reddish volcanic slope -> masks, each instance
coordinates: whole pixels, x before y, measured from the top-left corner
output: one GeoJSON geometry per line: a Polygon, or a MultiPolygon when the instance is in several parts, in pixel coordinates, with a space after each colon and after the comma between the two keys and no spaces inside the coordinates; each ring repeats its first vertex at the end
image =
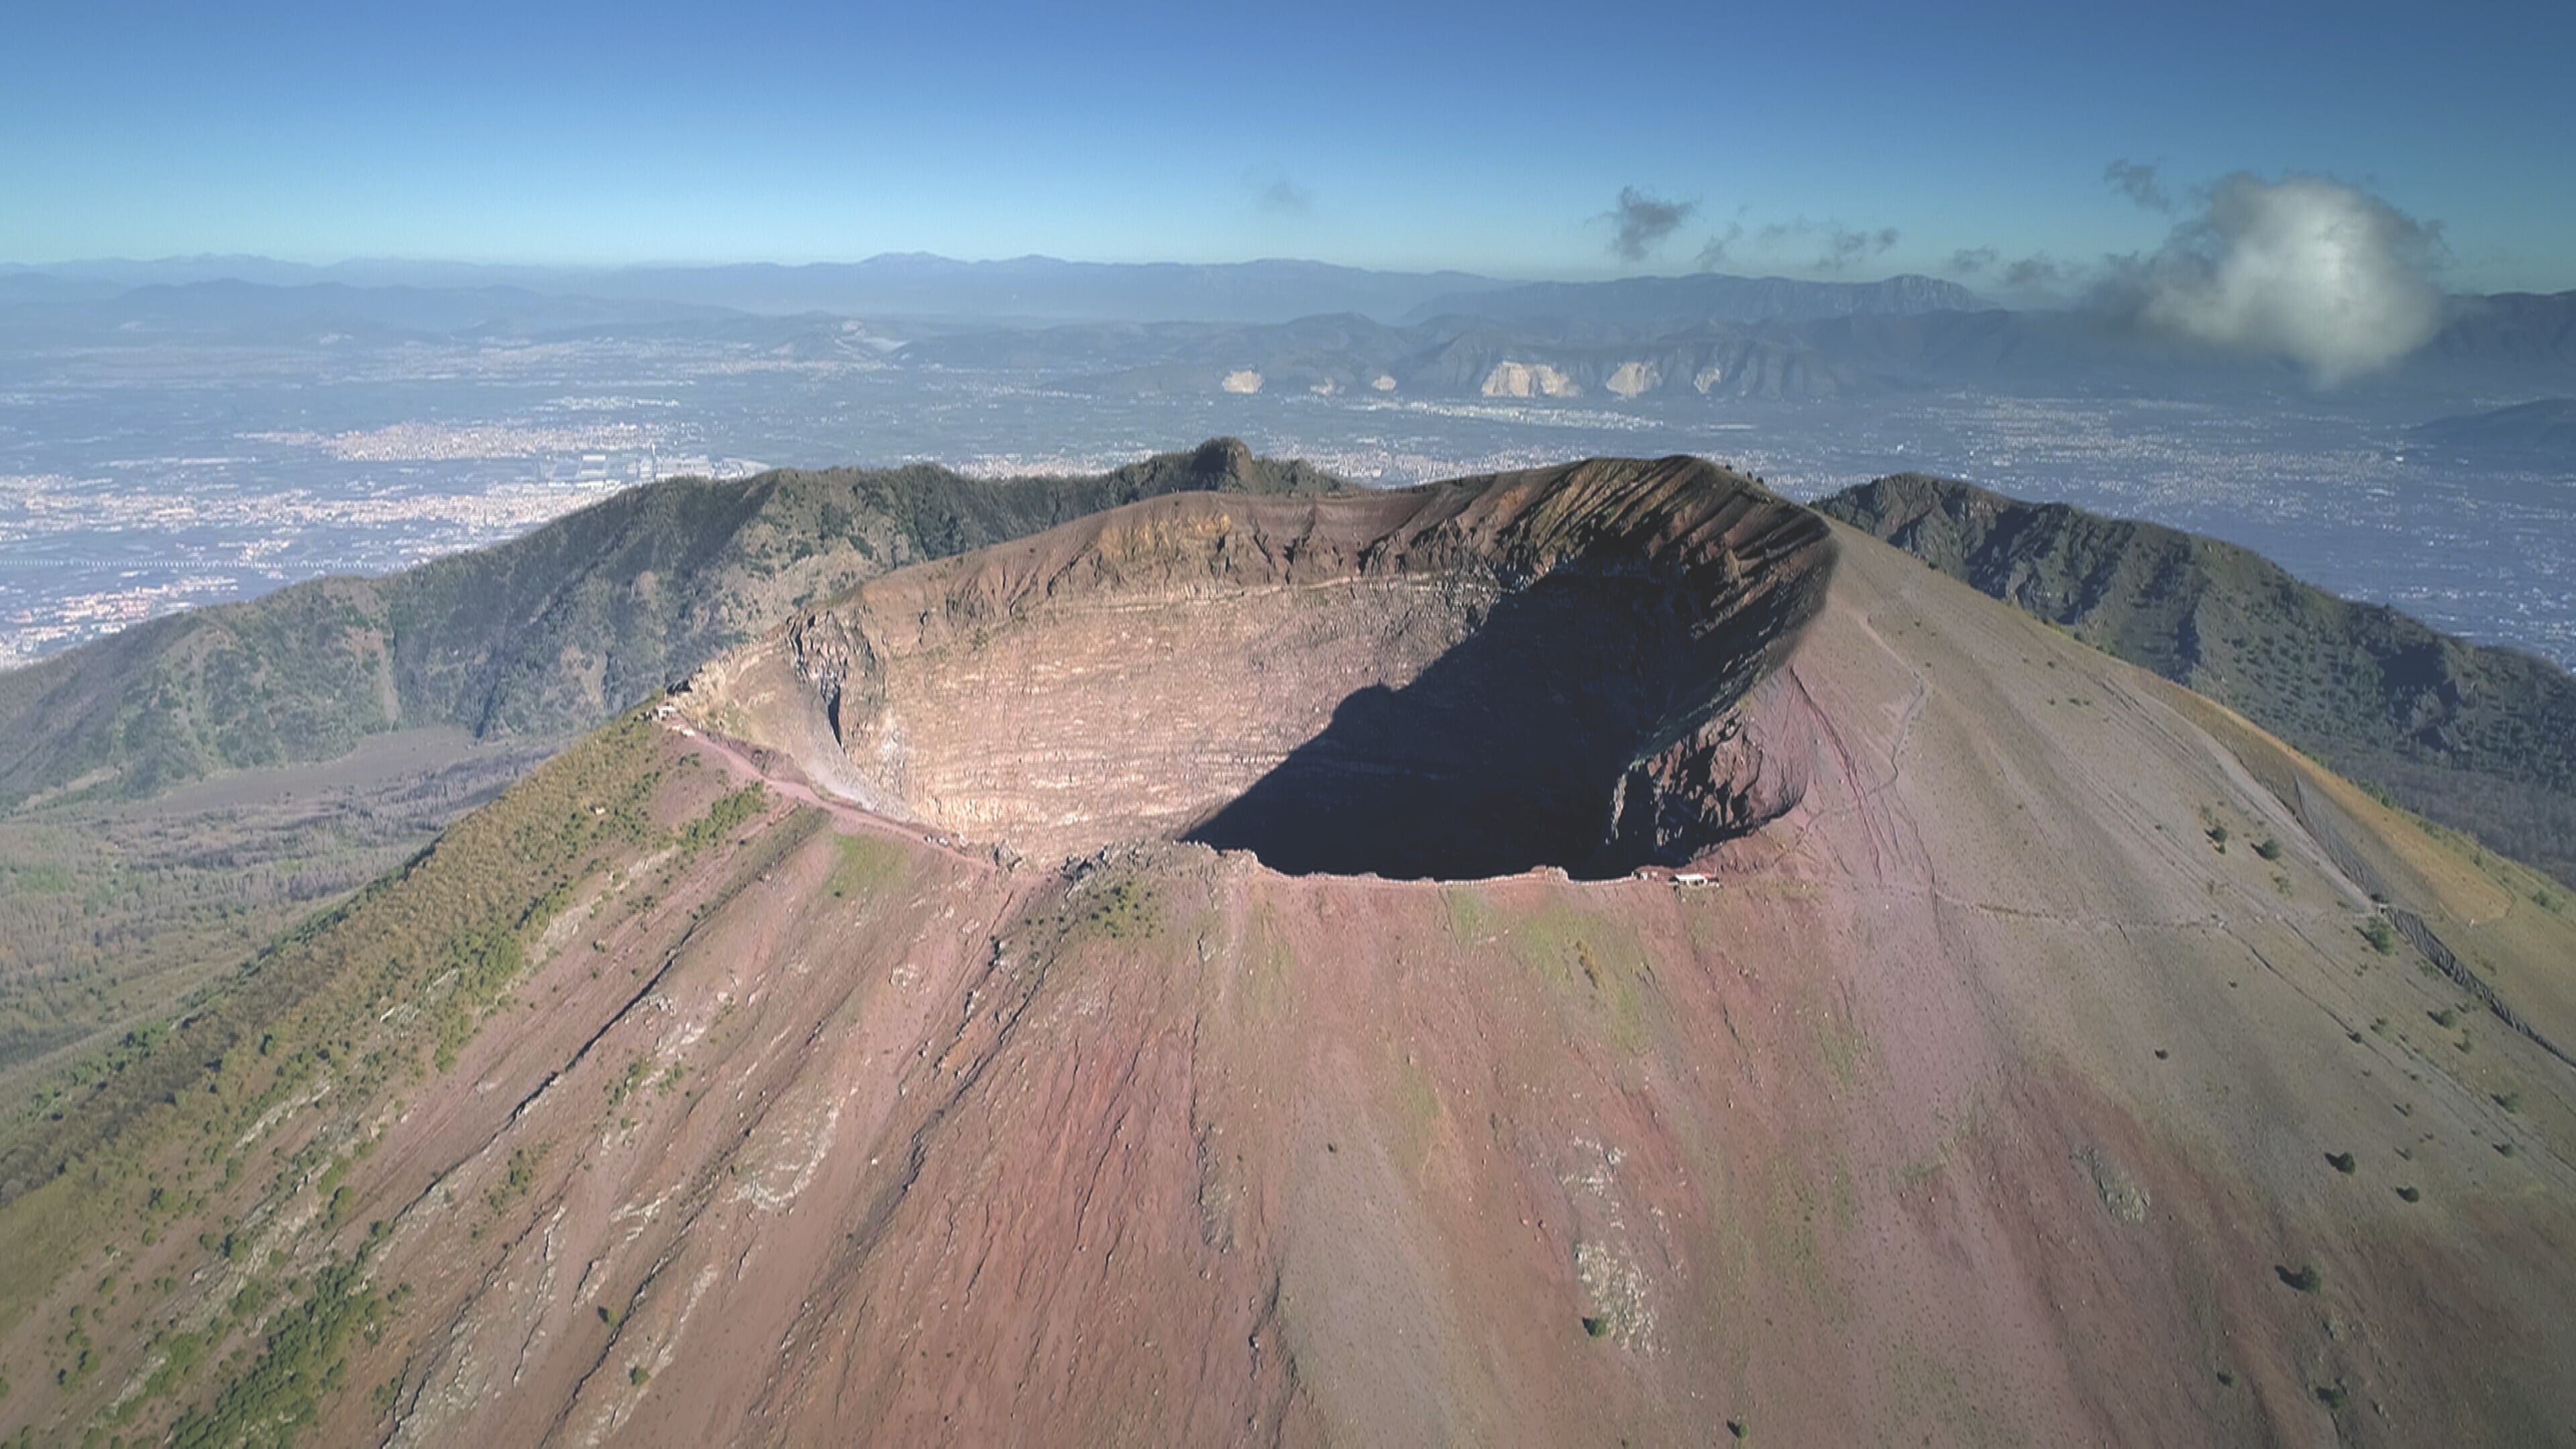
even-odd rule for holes
{"type": "MultiPolygon", "coordinates": [[[[874,583],[707,671],[666,720],[620,723],[548,771],[628,769],[659,833],[601,846],[521,923],[529,964],[447,1064],[370,1079],[346,1063],[401,1040],[402,1014],[350,1027],[342,1055],[241,1138],[250,1170],[203,1201],[252,1251],[211,1258],[178,1219],[149,1246],[73,1243],[62,1279],[0,1339],[0,1428],[113,1413],[169,1356],[138,1339],[81,1388],[27,1388],[100,1268],[188,1283],[173,1304],[227,1300],[251,1275],[353,1260],[398,1303],[338,1346],[345,1388],[317,1397],[321,1440],[415,1443],[1227,1442],[1973,1443],[2554,1442],[2576,1429],[2576,1071],[2534,1038],[2575,1041],[2576,925],[2533,902],[2515,870],[2384,809],[2225,712],[1703,463],[1599,463],[1349,500],[1159,499],[874,583]],[[2373,944],[2373,893],[2529,1030],[2511,1028],[2405,934],[2373,944]]],[[[492,809],[535,819],[546,771],[492,809]]],[[[470,820],[440,851],[455,868],[485,849],[470,820]]],[[[402,906],[406,880],[324,935],[402,906]]]]}

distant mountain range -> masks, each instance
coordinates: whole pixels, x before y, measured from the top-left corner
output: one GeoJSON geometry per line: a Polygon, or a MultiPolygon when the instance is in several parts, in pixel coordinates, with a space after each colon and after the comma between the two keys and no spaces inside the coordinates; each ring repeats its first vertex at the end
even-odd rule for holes
{"type": "MultiPolygon", "coordinates": [[[[226,279],[173,284],[151,284],[96,296],[68,284],[50,295],[0,303],[0,334],[25,340],[84,339],[104,332],[138,344],[174,340],[305,344],[338,340],[377,343],[469,335],[538,336],[624,327],[665,328],[715,324],[744,315],[728,309],[686,303],[545,293],[514,286],[447,287],[359,286],[335,282],[281,286],[226,279]]],[[[0,279],[0,300],[11,295],[10,283],[28,283],[24,276],[0,279]]]]}
{"type": "MultiPolygon", "coordinates": [[[[1217,266],[1068,263],[1045,258],[973,263],[892,255],[852,264],[576,271],[355,263],[324,269],[233,259],[0,270],[0,346],[146,346],[171,341],[294,346],[612,335],[718,343],[915,366],[1036,371],[1052,386],[1109,393],[1303,392],[1619,400],[1648,396],[1799,400],[1897,395],[1928,390],[2222,397],[2310,391],[2308,376],[2286,360],[2217,351],[2146,328],[2110,310],[2002,311],[1955,284],[1913,275],[1863,283],[1704,275],[1516,285],[1458,273],[1391,273],[1281,260],[1217,266]],[[200,276],[229,266],[250,276],[200,276]]],[[[2500,393],[2576,392],[2576,293],[2454,298],[2450,320],[2430,342],[2391,370],[2347,384],[2346,391],[2452,407],[2500,393]]]]}
{"type": "Polygon", "coordinates": [[[2422,424],[2413,431],[2416,438],[2427,447],[2485,459],[2576,465],[2576,398],[2552,398],[2465,415],[2446,417],[2422,424]]]}
{"type": "MultiPolygon", "coordinates": [[[[2289,362],[2228,353],[2166,336],[2111,314],[2077,311],[1843,311],[1796,320],[1745,321],[1684,315],[1666,326],[1612,282],[1548,291],[1544,311],[1513,320],[1455,314],[1401,325],[1345,314],[1262,326],[1105,324],[962,332],[910,343],[896,357],[923,366],[1038,369],[1068,387],[1114,393],[1245,391],[1381,392],[1398,395],[1619,400],[1648,395],[1773,400],[1877,397],[1946,389],[2052,395],[2219,396],[2312,391],[2308,378],[2289,362]]],[[[2576,386],[2576,292],[2556,296],[2470,299],[2428,347],[2389,372],[2347,385],[2358,396],[2456,398],[2502,387],[2576,386]]],[[[1882,298],[1892,308],[1927,294],[1895,290],[1882,298]]]]}
{"type": "Polygon", "coordinates": [[[1470,316],[1505,322],[1572,321],[1616,330],[1629,335],[1663,335],[1697,322],[1807,321],[1855,314],[1908,315],[1927,312],[1988,310],[1992,305],[1959,284],[1916,275],[1902,275],[1874,282],[1807,281],[1703,273],[1676,277],[1639,277],[1589,283],[1545,282],[1443,295],[1414,308],[1403,320],[1414,323],[1449,316],[1470,316]]]}
{"type": "Polygon", "coordinates": [[[847,263],[588,268],[361,260],[318,267],[254,257],[210,257],[68,263],[41,268],[0,267],[0,304],[24,295],[101,295],[98,290],[242,281],[272,287],[344,286],[482,290],[497,288],[629,302],[671,303],[764,314],[826,313],[887,318],[933,318],[1031,322],[1195,320],[1269,322],[1340,310],[1396,318],[1432,298],[1506,287],[1505,282],[1457,271],[1392,272],[1281,258],[1224,264],[1076,262],[1041,256],[967,262],[923,253],[893,253],[847,263]]]}
{"type": "Polygon", "coordinates": [[[1949,283],[1909,275],[1866,284],[1700,275],[1518,285],[1458,272],[1400,273],[1282,260],[1219,265],[1075,263],[1040,257],[977,263],[907,253],[857,263],[591,270],[358,263],[319,268],[232,257],[149,263],[94,263],[54,269],[0,268],[0,310],[52,303],[59,312],[0,321],[153,320],[172,310],[195,322],[293,307],[430,332],[467,331],[499,320],[530,329],[696,320],[729,314],[859,316],[910,322],[1275,324],[1334,313],[1410,323],[1451,317],[1574,324],[1623,336],[1660,335],[1693,322],[1805,321],[1860,313],[1904,313],[1985,306],[1973,293],[1949,283]]]}

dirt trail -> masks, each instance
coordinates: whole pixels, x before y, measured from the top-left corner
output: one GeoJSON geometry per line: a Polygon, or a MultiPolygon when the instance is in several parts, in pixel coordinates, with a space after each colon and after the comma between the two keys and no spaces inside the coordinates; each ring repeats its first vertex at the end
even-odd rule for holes
{"type": "Polygon", "coordinates": [[[768,751],[689,725],[667,720],[664,726],[700,757],[713,761],[732,778],[745,783],[759,783],[801,804],[821,810],[847,829],[929,848],[959,862],[988,871],[997,867],[991,854],[978,854],[937,833],[926,831],[916,824],[887,817],[816,789],[791,765],[768,751]]]}

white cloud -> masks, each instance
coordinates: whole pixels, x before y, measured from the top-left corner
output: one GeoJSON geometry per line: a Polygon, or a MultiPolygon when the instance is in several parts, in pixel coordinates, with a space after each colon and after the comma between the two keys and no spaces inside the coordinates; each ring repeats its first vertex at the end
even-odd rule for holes
{"type": "Polygon", "coordinates": [[[2136,271],[2138,316],[2152,325],[2228,349],[2293,358],[2326,385],[2386,367],[2429,340],[2442,323],[2443,297],[2432,276],[2439,250],[2438,227],[2411,218],[2378,197],[2327,178],[2293,174],[2275,182],[2240,173],[2216,183],[2201,217],[2185,225],[2136,271]]]}

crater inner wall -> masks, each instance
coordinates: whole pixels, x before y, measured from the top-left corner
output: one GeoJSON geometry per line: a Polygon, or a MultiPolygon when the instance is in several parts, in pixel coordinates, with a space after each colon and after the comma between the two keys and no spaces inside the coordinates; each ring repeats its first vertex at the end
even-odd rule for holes
{"type": "Polygon", "coordinates": [[[1303,500],[1165,498],[1111,511],[1024,542],[886,576],[706,676],[716,687],[693,708],[703,720],[797,756],[817,782],[937,831],[1039,857],[1079,855],[1122,840],[1181,837],[1253,852],[1280,871],[1472,879],[1553,864],[1583,876],[1686,861],[1794,803],[1804,776],[1795,741],[1768,738],[1743,704],[1819,606],[1833,551],[1823,521],[1704,461],[1611,460],[1389,493],[1303,500]]]}

